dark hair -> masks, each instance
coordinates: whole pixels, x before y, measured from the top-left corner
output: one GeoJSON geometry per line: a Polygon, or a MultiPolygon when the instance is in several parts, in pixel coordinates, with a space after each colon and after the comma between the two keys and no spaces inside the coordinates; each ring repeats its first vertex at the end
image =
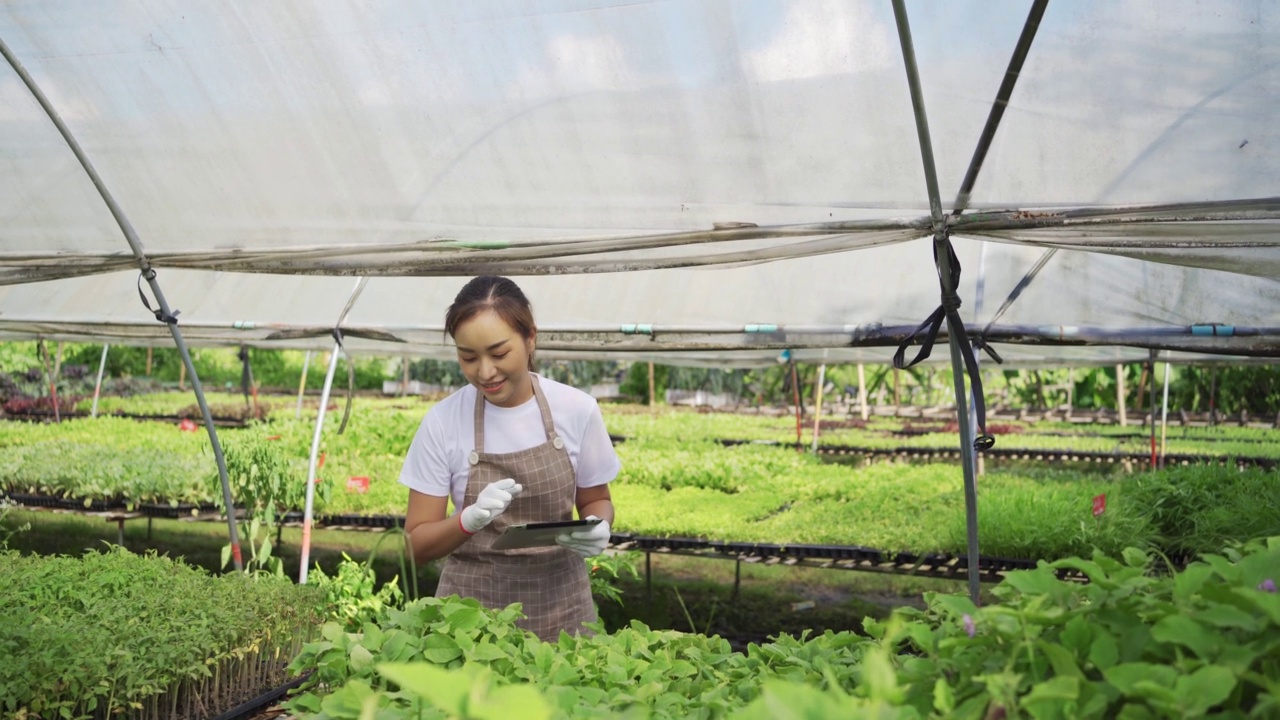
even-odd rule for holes
{"type": "MultiPolygon", "coordinates": [[[[532,338],[536,330],[531,304],[518,286],[511,280],[505,277],[485,275],[473,278],[459,292],[446,312],[445,330],[452,338],[461,324],[483,311],[491,310],[526,340],[532,338]]],[[[528,357],[528,370],[534,370],[533,352],[528,357]]]]}

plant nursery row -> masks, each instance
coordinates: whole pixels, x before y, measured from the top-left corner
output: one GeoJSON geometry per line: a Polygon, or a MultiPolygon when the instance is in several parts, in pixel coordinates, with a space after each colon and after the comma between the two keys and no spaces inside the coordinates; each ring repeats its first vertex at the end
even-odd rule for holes
{"type": "MultiPolygon", "coordinates": [[[[616,443],[624,468],[612,487],[619,511],[616,532],[642,536],[699,538],[724,541],[859,546],[883,550],[963,554],[966,542],[962,480],[958,465],[948,463],[848,465],[784,447],[749,443],[727,446],[716,440],[729,436],[775,440],[786,435],[777,418],[675,411],[656,413],[605,406],[610,429],[626,439],[616,443]]],[[[980,544],[983,555],[1048,560],[1137,545],[1178,555],[1218,549],[1222,542],[1280,533],[1280,486],[1270,471],[1204,464],[1151,473],[1053,468],[1033,463],[993,464],[979,479],[980,544]]],[[[53,424],[5,423],[0,439],[0,489],[17,498],[33,496],[69,499],[89,505],[189,512],[215,510],[222,499],[209,439],[201,427],[187,432],[174,423],[145,422],[108,416],[53,424]]],[[[313,513],[318,518],[349,515],[402,517],[408,492],[395,480],[426,403],[402,401],[362,404],[341,434],[331,421],[322,436],[313,513]]],[[[254,487],[264,481],[249,470],[271,464],[273,513],[303,510],[308,459],[314,430],[312,420],[281,409],[266,421],[220,432],[238,507],[254,506],[254,487]]],[[[1006,446],[1034,437],[1066,445],[1080,440],[1071,434],[1045,435],[1011,431],[1000,438],[1006,446]]],[[[826,437],[901,433],[902,426],[838,429],[826,437]]],[[[1198,451],[1223,450],[1223,439],[1189,439],[1178,441],[1198,451]]],[[[1238,429],[1240,446],[1272,448],[1252,437],[1269,431],[1238,429]]],[[[1095,436],[1087,444],[1113,443],[1112,438],[1095,436]]]]}

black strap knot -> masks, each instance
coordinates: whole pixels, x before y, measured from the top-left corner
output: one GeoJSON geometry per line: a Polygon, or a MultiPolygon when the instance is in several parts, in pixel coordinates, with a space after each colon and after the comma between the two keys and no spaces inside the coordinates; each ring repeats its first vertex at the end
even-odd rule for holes
{"type": "Polygon", "coordinates": [[[959,297],[954,288],[959,287],[961,268],[948,237],[934,243],[935,264],[937,264],[939,246],[945,244],[950,266],[950,292],[943,283],[942,300],[940,306],[900,344],[893,358],[893,367],[900,369],[905,369],[929,357],[944,319],[948,321],[951,331],[955,333],[966,370],[969,376],[979,434],[973,442],[974,449],[980,453],[994,446],[995,439],[985,432],[985,403],[982,383],[972,345],[957,311],[961,304],[959,297]],[[905,351],[923,331],[924,335],[919,352],[909,363],[905,361],[905,351]]]}
{"type": "Polygon", "coordinates": [[[975,349],[983,350],[992,360],[998,364],[1003,364],[1003,359],[996,351],[983,337],[975,337],[973,340],[973,345],[975,349]]]}
{"type": "Polygon", "coordinates": [[[949,312],[957,311],[961,306],[961,300],[956,292],[943,290],[941,294],[941,305],[949,312]]]}
{"type": "Polygon", "coordinates": [[[180,314],[180,310],[174,310],[172,314],[165,314],[157,302],[157,306],[154,310],[142,289],[141,285],[144,278],[149,281],[154,280],[156,276],[155,270],[149,267],[141,271],[137,287],[140,298],[145,308],[154,315],[157,320],[172,325],[176,325],[178,321],[176,317],[180,314]]]}

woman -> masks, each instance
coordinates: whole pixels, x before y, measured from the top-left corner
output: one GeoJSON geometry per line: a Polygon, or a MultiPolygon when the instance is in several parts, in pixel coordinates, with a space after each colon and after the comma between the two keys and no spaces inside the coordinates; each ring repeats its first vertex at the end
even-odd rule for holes
{"type": "Polygon", "coordinates": [[[589,394],[532,373],[536,334],[531,305],[515,283],[504,277],[480,276],[466,283],[446,312],[445,331],[454,338],[460,367],[469,384],[448,396],[429,411],[412,441],[399,481],[411,489],[405,526],[415,563],[447,557],[436,596],[458,595],[476,598],[486,607],[498,609],[520,602],[526,618],[517,623],[545,640],[555,640],[562,629],[574,634],[596,618],[584,557],[601,554],[609,541],[614,512],[608,485],[621,469],[596,402],[589,394]],[[501,551],[491,547],[507,526],[518,523],[571,520],[575,506],[580,517],[602,519],[594,528],[557,536],[557,546],[501,551]],[[449,501],[457,511],[447,517],[449,501]]]}

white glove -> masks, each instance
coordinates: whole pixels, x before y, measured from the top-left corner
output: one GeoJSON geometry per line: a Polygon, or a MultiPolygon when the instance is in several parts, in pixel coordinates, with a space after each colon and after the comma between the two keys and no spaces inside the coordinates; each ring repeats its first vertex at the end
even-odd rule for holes
{"type": "Polygon", "coordinates": [[[505,511],[515,497],[520,494],[523,488],[510,477],[488,484],[479,494],[475,503],[463,509],[459,515],[460,525],[465,533],[474,534],[486,526],[505,511]]]}
{"type": "MultiPolygon", "coordinates": [[[[596,525],[586,529],[560,535],[556,537],[556,542],[560,545],[568,548],[583,558],[593,557],[601,554],[608,544],[611,537],[610,525],[606,519],[596,525]]],[[[596,516],[587,516],[587,520],[596,519],[596,516]]]]}

